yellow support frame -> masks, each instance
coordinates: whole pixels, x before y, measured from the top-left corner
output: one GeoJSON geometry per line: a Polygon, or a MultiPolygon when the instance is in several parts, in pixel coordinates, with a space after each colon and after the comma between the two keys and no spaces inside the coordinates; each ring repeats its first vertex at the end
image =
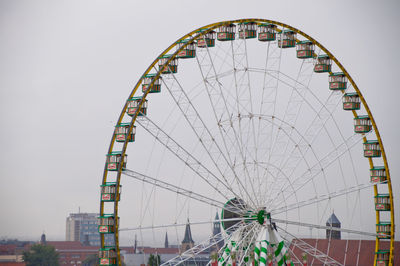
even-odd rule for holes
{"type": "MultiPolygon", "coordinates": [[[[309,40],[327,54],[346,76],[359,96],[362,103],[370,119],[382,152],[382,157],[387,176],[387,183],[390,199],[391,226],[390,253],[389,266],[393,266],[394,244],[394,216],[393,195],[390,174],[386,155],[380,135],[375,121],[364,97],[356,84],[350,75],[334,55],[327,49],[312,37],[292,26],[276,21],[264,19],[250,18],[252,19],[242,19],[220,22],[207,25],[192,31],[178,39],[160,54],[150,65],[143,74],[129,95],[128,99],[134,96],[143,81],[143,77],[147,75],[158,62],[160,57],[167,54],[173,48],[182,40],[189,39],[187,43],[175,51],[166,63],[167,66],[172,60],[176,58],[177,54],[189,44],[200,38],[206,34],[219,27],[225,25],[235,23],[255,22],[257,25],[265,23],[273,24],[293,31],[309,40]]],[[[114,236],[117,254],[117,265],[121,265],[119,242],[119,219],[116,219],[116,231],[114,236]]],[[[116,194],[119,195],[120,182],[122,171],[123,160],[118,169],[116,184],[116,194]]],[[[127,106],[126,102],[117,121],[117,125],[121,123],[126,113],[127,106]]],[[[115,134],[113,133],[108,150],[108,154],[112,152],[115,144],[115,134]]],[[[132,118],[128,134],[132,132],[133,126],[137,118],[138,112],[132,118]]],[[[102,181],[103,186],[107,181],[108,171],[105,166],[102,181]]],[[[118,199],[114,203],[114,217],[118,217],[118,199]]],[[[125,140],[122,150],[122,159],[123,159],[129,142],[125,140]]],[[[154,82],[162,75],[159,70],[149,86],[153,86],[154,82]]],[[[150,90],[147,90],[142,96],[142,101],[138,109],[140,109],[150,90]]],[[[104,202],[100,200],[100,216],[104,215],[104,202]]],[[[375,252],[379,251],[379,239],[376,238],[375,252]]],[[[380,222],[380,213],[376,210],[376,223],[380,222]]],[[[378,186],[374,184],[374,196],[378,195],[378,186]]],[[[101,248],[104,248],[104,235],[101,234],[101,248]]],[[[372,158],[368,158],[371,169],[374,166],[372,158]]],[[[358,116],[356,111],[352,110],[354,117],[358,116]]],[[[374,265],[376,266],[376,254],[374,260],[374,265]]],[[[367,139],[364,136],[364,141],[367,139]]]]}

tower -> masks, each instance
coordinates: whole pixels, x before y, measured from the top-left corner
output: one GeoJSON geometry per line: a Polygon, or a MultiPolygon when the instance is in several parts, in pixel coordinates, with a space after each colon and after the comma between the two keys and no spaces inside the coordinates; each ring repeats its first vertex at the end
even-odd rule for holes
{"type": "MultiPolygon", "coordinates": [[[[334,213],[334,211],[331,216],[329,218],[326,223],[326,226],[331,227],[341,228],[341,224],[340,222],[334,213]]],[[[334,239],[341,239],[341,232],[339,231],[334,230],[326,229],[326,238],[329,239],[329,238],[334,239]]]]}
{"type": "Polygon", "coordinates": [[[169,247],[168,238],[167,232],[166,231],[165,238],[164,247],[167,248],[169,247]]]}
{"type": "Polygon", "coordinates": [[[44,232],[41,236],[40,244],[45,245],[46,245],[46,237],[44,232]]]}
{"type": "Polygon", "coordinates": [[[210,241],[210,245],[214,245],[212,246],[212,250],[218,251],[224,244],[224,242],[221,233],[221,225],[219,219],[218,213],[217,211],[213,224],[213,228],[212,237],[210,241]]]}
{"type": "Polygon", "coordinates": [[[190,249],[194,246],[194,242],[192,238],[191,230],[189,220],[188,218],[186,225],[184,238],[181,245],[180,252],[182,253],[190,249]]]}
{"type": "Polygon", "coordinates": [[[134,246],[134,252],[135,254],[138,253],[137,250],[137,236],[135,233],[134,246]]]}

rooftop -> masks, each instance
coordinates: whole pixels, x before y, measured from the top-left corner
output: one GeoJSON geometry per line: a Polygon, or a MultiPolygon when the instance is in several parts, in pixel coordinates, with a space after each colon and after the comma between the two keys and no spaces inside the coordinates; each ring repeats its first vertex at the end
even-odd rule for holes
{"type": "MultiPolygon", "coordinates": [[[[349,240],[341,239],[343,240],[334,239],[328,240],[330,239],[300,239],[310,245],[314,247],[317,245],[318,249],[331,257],[340,263],[347,265],[373,265],[374,256],[375,252],[375,240],[349,240]],[[346,252],[346,245],[348,245],[346,252]]],[[[296,241],[301,241],[299,240],[294,240],[290,247],[298,258],[301,258],[303,251],[296,247],[296,241]]],[[[400,254],[400,241],[395,242],[394,254],[400,254]]],[[[381,241],[381,249],[388,249],[390,242],[386,241],[381,241]]],[[[393,265],[400,265],[400,256],[395,256],[393,265]]],[[[314,259],[313,265],[315,266],[324,265],[316,259],[314,259]]],[[[307,259],[310,266],[313,259],[310,255],[307,259]]]]}
{"type": "Polygon", "coordinates": [[[332,214],[329,218],[326,223],[328,226],[328,224],[330,225],[334,224],[338,224],[340,225],[341,223],[338,219],[334,213],[332,213],[332,214]]]}

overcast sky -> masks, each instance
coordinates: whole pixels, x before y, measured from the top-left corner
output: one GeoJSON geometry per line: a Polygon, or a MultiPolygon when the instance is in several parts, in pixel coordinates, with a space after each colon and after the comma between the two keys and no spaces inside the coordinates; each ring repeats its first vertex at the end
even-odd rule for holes
{"type": "Polygon", "coordinates": [[[396,220],[400,222],[398,194],[400,190],[400,167],[399,163],[400,149],[398,138],[400,134],[398,104],[400,97],[398,75],[400,56],[398,51],[400,19],[398,15],[399,1],[238,1],[234,0],[212,1],[134,1],[40,0],[36,1],[0,0],[0,120],[2,129],[0,143],[2,149],[0,160],[0,238],[4,237],[37,240],[44,231],[51,240],[65,240],[65,218],[73,212],[99,212],[98,195],[108,144],[121,109],[133,86],[150,63],[168,46],[183,35],[201,26],[219,21],[242,18],[264,18],[280,21],[300,29],[315,38],[333,53],[349,72],[358,85],[367,101],[379,128],[388,157],[395,196],[396,220]]]}

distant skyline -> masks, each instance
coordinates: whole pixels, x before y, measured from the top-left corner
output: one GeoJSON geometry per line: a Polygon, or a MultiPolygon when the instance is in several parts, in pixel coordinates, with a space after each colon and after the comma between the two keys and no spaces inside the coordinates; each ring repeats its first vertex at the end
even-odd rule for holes
{"type": "MultiPolygon", "coordinates": [[[[0,0],[0,121],[3,129],[0,140],[3,150],[0,156],[0,202],[0,238],[17,238],[21,240],[40,240],[40,236],[44,231],[49,241],[65,239],[66,219],[70,213],[84,212],[99,213],[99,193],[105,158],[114,125],[129,92],[151,62],[168,46],[187,32],[214,22],[232,19],[256,17],[280,21],[298,28],[316,39],[331,51],[349,72],[360,88],[377,122],[389,161],[395,198],[396,223],[400,222],[400,210],[397,196],[400,190],[400,167],[397,162],[400,157],[400,145],[398,139],[400,134],[399,119],[396,109],[400,96],[397,73],[400,55],[397,51],[400,38],[398,32],[400,4],[396,1],[300,1],[203,1],[201,5],[182,0],[145,2],[125,1],[108,1],[0,0]]],[[[192,227],[193,238],[197,241],[205,238],[204,234],[192,227]]],[[[396,240],[399,240],[399,226],[396,226],[396,240]]],[[[164,241],[165,230],[160,235],[160,243],[164,241]]],[[[213,220],[215,212],[205,219],[213,220]]],[[[183,235],[184,229],[178,228],[179,234],[183,235]]],[[[171,236],[170,243],[175,243],[171,236]]]]}

